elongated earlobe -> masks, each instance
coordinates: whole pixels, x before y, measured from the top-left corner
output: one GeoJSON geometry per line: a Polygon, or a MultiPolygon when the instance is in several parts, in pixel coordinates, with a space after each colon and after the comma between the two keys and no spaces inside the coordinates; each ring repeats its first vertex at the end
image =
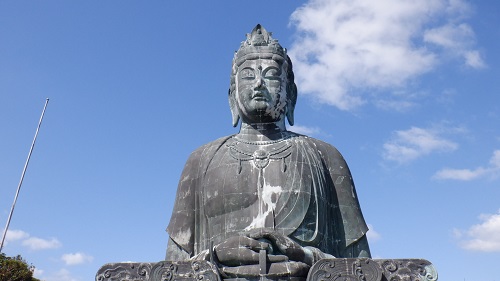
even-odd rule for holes
{"type": "Polygon", "coordinates": [[[294,111],[297,99],[297,88],[294,82],[293,84],[286,90],[290,92],[288,94],[287,107],[286,116],[289,124],[292,126],[294,125],[294,111]]]}
{"type": "Polygon", "coordinates": [[[293,126],[294,124],[294,106],[289,106],[287,109],[286,118],[287,116],[288,124],[289,122],[290,126],[293,126]]]}
{"type": "Polygon", "coordinates": [[[233,127],[236,127],[238,125],[240,117],[239,114],[237,103],[235,99],[233,94],[231,94],[231,90],[229,90],[229,94],[228,95],[229,99],[229,103],[232,117],[232,123],[233,127]]]}

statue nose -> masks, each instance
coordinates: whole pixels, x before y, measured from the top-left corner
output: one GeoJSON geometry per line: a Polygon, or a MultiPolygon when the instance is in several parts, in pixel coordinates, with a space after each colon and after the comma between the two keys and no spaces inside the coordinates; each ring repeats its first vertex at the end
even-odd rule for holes
{"type": "Polygon", "coordinates": [[[264,84],[264,82],[262,76],[258,75],[256,78],[255,87],[255,89],[261,88],[264,84]]]}

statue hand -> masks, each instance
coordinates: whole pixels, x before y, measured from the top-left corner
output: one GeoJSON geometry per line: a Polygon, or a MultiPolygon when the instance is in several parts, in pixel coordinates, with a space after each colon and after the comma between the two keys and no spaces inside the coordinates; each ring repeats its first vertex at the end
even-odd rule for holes
{"type": "Polygon", "coordinates": [[[296,242],[290,238],[286,236],[272,230],[264,229],[257,229],[247,233],[248,237],[255,239],[260,239],[264,238],[272,242],[273,245],[277,247],[278,250],[286,256],[292,261],[296,261],[303,262],[311,266],[314,260],[313,253],[308,249],[303,247],[296,242]]]}
{"type": "MultiPolygon", "coordinates": [[[[269,243],[258,241],[250,237],[240,236],[234,236],[215,246],[214,253],[221,264],[228,266],[235,266],[257,264],[259,263],[259,254],[260,250],[269,250],[270,246],[269,243]]],[[[281,255],[268,255],[269,262],[282,262],[288,260],[287,256],[281,255]]]]}
{"type": "MultiPolygon", "coordinates": [[[[265,274],[267,278],[271,279],[282,280],[286,280],[286,277],[302,277],[301,280],[305,280],[307,276],[310,266],[305,264],[305,263],[293,261],[284,262],[274,263],[268,264],[267,272],[265,274]]],[[[223,274],[224,278],[230,278],[255,279],[262,275],[260,265],[257,264],[253,265],[247,265],[232,267],[224,267],[220,268],[221,273],[223,274]]]]}

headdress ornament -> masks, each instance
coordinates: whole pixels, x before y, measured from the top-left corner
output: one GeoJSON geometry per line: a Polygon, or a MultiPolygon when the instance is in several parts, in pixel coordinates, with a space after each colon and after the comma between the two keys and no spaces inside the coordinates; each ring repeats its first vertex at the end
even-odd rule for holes
{"type": "Polygon", "coordinates": [[[286,61],[287,54],[286,53],[286,49],[279,44],[277,39],[272,39],[272,33],[267,31],[266,29],[259,24],[257,24],[250,34],[247,34],[247,39],[241,43],[239,50],[235,53],[233,61],[234,65],[238,66],[246,60],[251,59],[263,58],[286,61]]]}

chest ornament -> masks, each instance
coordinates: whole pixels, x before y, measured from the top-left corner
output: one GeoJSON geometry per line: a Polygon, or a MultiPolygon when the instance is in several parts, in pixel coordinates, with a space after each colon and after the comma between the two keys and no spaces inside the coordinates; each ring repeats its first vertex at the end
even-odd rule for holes
{"type": "Polygon", "coordinates": [[[238,161],[237,173],[240,174],[242,169],[241,161],[252,161],[253,165],[260,170],[259,172],[268,166],[271,160],[282,160],[281,167],[282,172],[286,172],[286,164],[285,160],[291,153],[292,144],[285,139],[274,141],[251,142],[243,141],[233,138],[234,142],[227,144],[230,156],[238,161]]]}

